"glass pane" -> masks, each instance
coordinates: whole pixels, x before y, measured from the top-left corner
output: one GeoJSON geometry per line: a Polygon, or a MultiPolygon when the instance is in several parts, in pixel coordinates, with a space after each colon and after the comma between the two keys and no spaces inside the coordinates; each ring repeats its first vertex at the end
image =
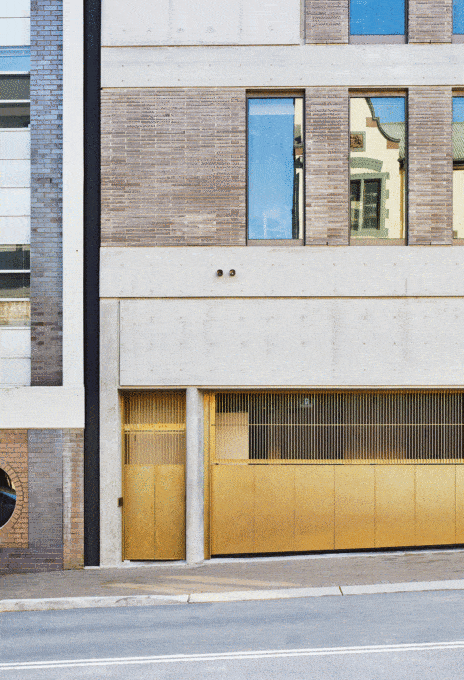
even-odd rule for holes
{"type": "Polygon", "coordinates": [[[464,97],[453,97],[453,234],[454,238],[464,238],[464,97]]]}
{"type": "Polygon", "coordinates": [[[353,35],[403,35],[405,32],[405,0],[350,0],[350,33],[353,35]]]}
{"type": "Polygon", "coordinates": [[[351,229],[357,230],[359,229],[360,213],[361,184],[360,180],[353,180],[350,182],[351,198],[351,229]]]}
{"type": "Polygon", "coordinates": [[[0,298],[28,298],[30,294],[30,273],[17,273],[12,274],[8,273],[0,273],[0,298]]]}
{"type": "Polygon", "coordinates": [[[371,98],[353,97],[350,103],[350,168],[351,190],[351,238],[380,238],[405,239],[406,141],[405,97],[375,97],[371,98]]]}
{"type": "Polygon", "coordinates": [[[30,326],[30,301],[0,301],[0,326],[26,327],[30,326]]]}
{"type": "Polygon", "coordinates": [[[26,245],[0,245],[0,270],[15,270],[30,269],[30,246],[26,245]]]}
{"type": "Polygon", "coordinates": [[[303,98],[248,99],[248,238],[266,240],[302,238],[303,218],[303,98]]]}
{"type": "Polygon", "coordinates": [[[464,34],[464,0],[453,0],[453,33],[458,34],[464,34]]]}
{"type": "Polygon", "coordinates": [[[0,128],[28,128],[30,124],[30,104],[24,104],[12,103],[10,104],[0,104],[0,128]]]}
{"type": "Polygon", "coordinates": [[[9,76],[5,75],[0,77],[0,100],[30,100],[30,76],[9,76]]]}
{"type": "Polygon", "coordinates": [[[11,46],[9,47],[0,47],[0,71],[30,71],[30,46],[11,46]]]}
{"type": "Polygon", "coordinates": [[[380,180],[375,179],[373,180],[366,180],[364,183],[364,215],[363,228],[368,229],[379,229],[380,225],[379,226],[380,186],[380,180]]]}

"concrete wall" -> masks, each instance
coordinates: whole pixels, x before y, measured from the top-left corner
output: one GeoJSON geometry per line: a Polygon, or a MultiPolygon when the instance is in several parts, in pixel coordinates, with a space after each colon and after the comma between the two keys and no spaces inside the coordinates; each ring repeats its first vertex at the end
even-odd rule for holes
{"type": "Polygon", "coordinates": [[[300,42],[300,0],[238,0],[232,3],[227,0],[203,0],[199,3],[192,3],[187,0],[158,0],[154,2],[147,0],[133,0],[130,11],[123,0],[102,0],[102,44],[106,46],[139,45],[207,45],[230,44],[294,44],[300,42]]]}
{"type": "Polygon", "coordinates": [[[462,329],[460,320],[464,315],[464,299],[440,299],[368,300],[351,298],[346,300],[268,299],[238,300],[146,300],[121,302],[120,381],[122,385],[275,386],[458,386],[463,384],[462,361],[462,329]]]}

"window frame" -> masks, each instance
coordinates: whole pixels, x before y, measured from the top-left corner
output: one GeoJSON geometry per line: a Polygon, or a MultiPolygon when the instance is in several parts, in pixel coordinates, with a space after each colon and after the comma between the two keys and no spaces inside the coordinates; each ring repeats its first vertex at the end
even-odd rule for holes
{"type": "MultiPolygon", "coordinates": [[[[348,194],[349,198],[348,207],[348,245],[353,246],[408,246],[408,186],[409,182],[408,159],[408,101],[407,90],[401,89],[371,89],[353,89],[349,91],[348,132],[348,194]],[[351,180],[364,179],[381,179],[381,191],[379,217],[379,230],[385,229],[384,224],[389,212],[385,205],[389,191],[386,187],[386,181],[390,178],[388,173],[372,168],[372,173],[366,174],[356,173],[352,175],[352,154],[359,150],[351,150],[351,135],[357,132],[351,130],[351,99],[360,98],[368,99],[382,97],[402,97],[405,101],[405,153],[404,166],[406,170],[404,182],[404,238],[393,238],[371,235],[353,237],[351,226],[351,180]]],[[[365,158],[364,161],[374,160],[365,158]]],[[[365,151],[365,139],[363,149],[365,151]]]]}
{"type": "Polygon", "coordinates": [[[351,33],[351,4],[352,0],[349,0],[348,7],[348,40],[349,44],[406,44],[408,41],[408,0],[404,0],[404,34],[368,34],[364,35],[354,34],[351,33]]]}
{"type": "Polygon", "coordinates": [[[305,91],[301,89],[280,89],[272,90],[266,89],[264,90],[247,90],[245,100],[245,106],[246,124],[245,128],[246,148],[246,194],[245,198],[246,208],[246,246],[256,247],[267,246],[290,247],[305,246],[306,222],[306,202],[305,198],[306,194],[306,147],[305,143],[306,133],[306,112],[305,91]],[[285,99],[298,98],[302,99],[302,107],[303,111],[302,120],[302,140],[303,180],[302,203],[302,224],[301,231],[302,237],[297,239],[249,239],[249,147],[248,138],[249,124],[248,103],[250,99],[285,99]]]}

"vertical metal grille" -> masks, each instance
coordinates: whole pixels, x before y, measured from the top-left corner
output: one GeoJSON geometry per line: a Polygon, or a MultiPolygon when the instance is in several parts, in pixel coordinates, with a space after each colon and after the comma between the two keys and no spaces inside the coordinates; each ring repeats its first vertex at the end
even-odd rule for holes
{"type": "Polygon", "coordinates": [[[132,392],[124,395],[124,452],[125,464],[151,465],[172,464],[185,464],[186,438],[185,413],[185,394],[180,392],[132,392]]]}
{"type": "Polygon", "coordinates": [[[341,393],[220,393],[216,395],[215,454],[216,460],[281,461],[316,461],[320,460],[349,462],[375,460],[381,462],[399,462],[461,460],[463,456],[463,394],[455,392],[421,392],[341,393]]]}

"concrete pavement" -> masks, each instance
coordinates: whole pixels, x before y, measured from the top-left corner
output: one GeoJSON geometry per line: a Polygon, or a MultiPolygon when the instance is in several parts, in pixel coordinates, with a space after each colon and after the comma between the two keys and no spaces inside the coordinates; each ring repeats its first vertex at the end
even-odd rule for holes
{"type": "Polygon", "coordinates": [[[24,574],[9,574],[0,576],[0,611],[10,611],[119,606],[143,606],[159,604],[325,596],[336,596],[388,592],[401,592],[424,590],[464,589],[464,549],[421,550],[420,551],[313,555],[286,557],[213,559],[194,568],[183,563],[127,563],[118,567],[24,574]]]}

